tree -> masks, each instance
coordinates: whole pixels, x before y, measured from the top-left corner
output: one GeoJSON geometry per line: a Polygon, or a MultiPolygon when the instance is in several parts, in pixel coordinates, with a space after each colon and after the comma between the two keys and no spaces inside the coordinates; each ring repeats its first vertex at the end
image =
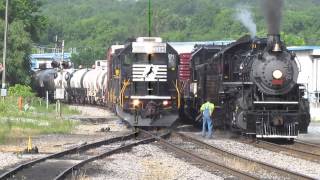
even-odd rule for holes
{"type": "MultiPolygon", "coordinates": [[[[40,35],[40,31],[45,28],[45,18],[39,14],[40,1],[36,0],[10,0],[9,9],[9,18],[8,39],[6,68],[7,72],[6,74],[7,78],[9,84],[14,84],[18,83],[25,84],[30,84],[30,69],[29,56],[31,51],[32,43],[39,39],[40,35]]],[[[5,6],[2,0],[0,7],[0,16],[4,17],[5,6]]],[[[0,28],[0,44],[1,50],[3,47],[3,28],[0,28]]],[[[4,20],[0,21],[1,26],[0,27],[4,27],[4,20]]],[[[2,50],[0,54],[2,57],[2,50]]]]}

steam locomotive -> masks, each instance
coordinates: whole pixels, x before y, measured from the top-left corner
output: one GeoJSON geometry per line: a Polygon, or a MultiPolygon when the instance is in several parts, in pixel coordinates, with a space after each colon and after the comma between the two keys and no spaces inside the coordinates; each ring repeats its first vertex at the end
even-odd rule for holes
{"type": "Polygon", "coordinates": [[[207,99],[215,103],[217,107],[213,116],[215,127],[228,128],[232,130],[254,135],[258,138],[287,138],[291,139],[296,138],[299,133],[307,133],[307,129],[310,122],[309,105],[308,100],[303,98],[305,90],[304,86],[296,83],[299,71],[295,59],[295,54],[289,52],[286,48],[284,44],[280,39],[280,35],[268,35],[268,38],[253,38],[246,36],[231,44],[224,47],[220,46],[202,47],[193,53],[193,57],[191,61],[192,71],[191,95],[186,101],[185,115],[193,119],[199,114],[200,105],[207,99]]]}
{"type": "Polygon", "coordinates": [[[113,108],[118,115],[133,126],[161,126],[163,127],[170,126],[178,119],[178,110],[180,106],[180,101],[178,85],[178,75],[177,71],[179,62],[179,57],[177,52],[169,44],[162,42],[162,38],[150,37],[139,37],[136,41],[128,43],[123,48],[113,49],[109,50],[108,60],[109,64],[108,71],[109,71],[107,92],[108,106],[113,108]]]}

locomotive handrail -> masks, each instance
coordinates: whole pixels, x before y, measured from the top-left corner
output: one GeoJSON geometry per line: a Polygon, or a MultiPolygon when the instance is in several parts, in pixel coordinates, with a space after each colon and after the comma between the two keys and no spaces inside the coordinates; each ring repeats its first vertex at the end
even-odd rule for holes
{"type": "Polygon", "coordinates": [[[177,79],[175,83],[173,82],[175,88],[176,88],[178,98],[177,96],[177,104],[178,110],[180,108],[181,104],[180,100],[181,96],[180,91],[178,86],[178,82],[177,79]]]}
{"type": "Polygon", "coordinates": [[[252,82],[223,82],[223,85],[251,85],[254,83],[252,82]]]}
{"type": "Polygon", "coordinates": [[[124,82],[122,83],[124,83],[122,88],[120,92],[120,106],[123,107],[124,101],[124,93],[126,89],[130,83],[130,81],[128,80],[124,80],[124,82]]]}

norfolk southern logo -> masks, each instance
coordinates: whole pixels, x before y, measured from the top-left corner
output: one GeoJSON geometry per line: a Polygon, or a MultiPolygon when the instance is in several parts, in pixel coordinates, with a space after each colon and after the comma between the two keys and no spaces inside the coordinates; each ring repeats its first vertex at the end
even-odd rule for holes
{"type": "Polygon", "coordinates": [[[149,78],[149,76],[153,73],[154,75],[153,68],[151,65],[149,72],[146,72],[148,73],[144,76],[147,78],[149,78]]]}
{"type": "Polygon", "coordinates": [[[135,81],[158,81],[163,82],[167,81],[167,65],[162,65],[144,64],[133,64],[132,67],[132,80],[135,81]]]}

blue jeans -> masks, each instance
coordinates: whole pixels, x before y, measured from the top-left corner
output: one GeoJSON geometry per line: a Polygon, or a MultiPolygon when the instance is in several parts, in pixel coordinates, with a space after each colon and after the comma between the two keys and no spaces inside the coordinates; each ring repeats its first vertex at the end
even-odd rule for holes
{"type": "Polygon", "coordinates": [[[212,126],[212,120],[209,116],[209,118],[207,117],[203,117],[203,123],[202,132],[202,136],[205,136],[206,134],[206,127],[208,128],[208,132],[207,136],[210,137],[211,137],[213,132],[212,128],[213,124],[212,126]]]}

